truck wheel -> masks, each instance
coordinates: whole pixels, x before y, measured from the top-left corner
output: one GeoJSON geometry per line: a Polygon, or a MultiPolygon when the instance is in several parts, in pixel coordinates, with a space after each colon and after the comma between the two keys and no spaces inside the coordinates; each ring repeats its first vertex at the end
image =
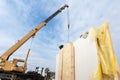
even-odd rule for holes
{"type": "Polygon", "coordinates": [[[27,78],[27,80],[33,80],[31,78],[27,78]]]}

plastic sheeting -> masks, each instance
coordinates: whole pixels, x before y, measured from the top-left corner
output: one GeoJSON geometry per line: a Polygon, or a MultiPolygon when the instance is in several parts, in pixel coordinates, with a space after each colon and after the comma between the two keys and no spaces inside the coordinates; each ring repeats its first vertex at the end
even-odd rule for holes
{"type": "Polygon", "coordinates": [[[101,27],[97,29],[93,28],[89,31],[89,34],[93,37],[94,37],[96,41],[95,41],[96,43],[98,55],[99,60],[99,64],[96,71],[91,78],[91,80],[120,80],[119,75],[119,68],[117,60],[114,52],[111,38],[109,30],[108,23],[104,23],[101,27]],[[94,34],[94,36],[91,35],[94,34]]]}

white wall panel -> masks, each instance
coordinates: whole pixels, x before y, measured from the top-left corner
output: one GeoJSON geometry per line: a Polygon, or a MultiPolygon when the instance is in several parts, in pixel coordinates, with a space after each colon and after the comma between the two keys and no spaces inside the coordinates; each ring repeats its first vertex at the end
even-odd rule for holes
{"type": "Polygon", "coordinates": [[[89,38],[83,39],[85,38],[81,38],[77,40],[74,42],[75,52],[75,77],[76,79],[74,80],[90,80],[90,75],[94,72],[92,71],[96,70],[98,63],[97,52],[96,45],[94,41],[93,39],[92,41],[92,39],[88,37],[89,38]]]}

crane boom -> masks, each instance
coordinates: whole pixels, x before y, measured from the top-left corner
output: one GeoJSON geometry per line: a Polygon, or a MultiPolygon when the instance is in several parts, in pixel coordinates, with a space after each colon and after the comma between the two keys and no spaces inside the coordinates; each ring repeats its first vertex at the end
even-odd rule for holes
{"type": "Polygon", "coordinates": [[[45,20],[42,22],[32,30],[27,34],[20,40],[8,50],[4,53],[3,54],[0,58],[4,60],[8,60],[11,55],[21,46],[29,39],[33,36],[44,26],[53,18],[63,10],[67,7],[67,8],[70,6],[67,5],[65,5],[59,9],[53,14],[45,20]]]}

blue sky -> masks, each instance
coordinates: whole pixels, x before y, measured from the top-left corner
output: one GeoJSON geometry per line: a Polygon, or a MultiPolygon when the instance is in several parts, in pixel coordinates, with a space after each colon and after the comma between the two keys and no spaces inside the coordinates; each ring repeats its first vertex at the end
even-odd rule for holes
{"type": "MultiPolygon", "coordinates": [[[[70,31],[70,41],[74,41],[79,38],[80,35],[85,32],[89,30],[90,27],[98,27],[104,23],[105,21],[109,22],[111,35],[112,37],[114,48],[119,62],[120,64],[120,53],[119,55],[120,49],[120,36],[119,38],[120,32],[120,5],[119,6],[120,1],[118,0],[67,0],[49,0],[51,1],[45,0],[0,0],[0,54],[2,54],[20,39],[27,33],[36,26],[42,21],[44,20],[58,9],[63,5],[66,3],[68,3],[70,7],[69,11],[70,15],[70,22],[71,26],[70,31]]],[[[32,44],[31,51],[28,61],[28,69],[34,69],[36,65],[37,66],[42,67],[50,67],[50,69],[54,71],[55,69],[56,54],[58,53],[59,49],[59,45],[64,44],[67,42],[67,10],[64,10],[63,12],[58,15],[53,19],[43,28],[37,33],[34,39],[32,44]]],[[[14,57],[21,58],[25,58],[27,51],[31,42],[31,40],[30,40],[26,43],[18,50],[12,55],[11,59],[14,57]]]]}

